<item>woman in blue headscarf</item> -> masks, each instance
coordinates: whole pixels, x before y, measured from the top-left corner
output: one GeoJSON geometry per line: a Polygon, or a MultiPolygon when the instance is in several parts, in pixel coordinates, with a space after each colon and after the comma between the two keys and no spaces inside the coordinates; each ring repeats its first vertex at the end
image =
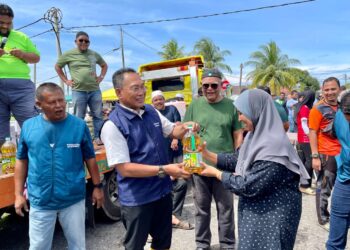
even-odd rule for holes
{"type": "Polygon", "coordinates": [[[346,92],[341,98],[340,107],[336,114],[333,125],[333,130],[341,145],[341,153],[336,157],[337,165],[337,175],[335,184],[333,189],[331,205],[330,230],[329,237],[326,245],[328,250],[333,249],[345,249],[346,246],[348,229],[350,225],[350,124],[350,92],[346,92]]]}
{"type": "Polygon", "coordinates": [[[216,164],[218,168],[212,167],[202,163],[205,168],[201,174],[205,176],[215,177],[222,181],[225,188],[230,190],[239,196],[238,219],[239,244],[238,249],[257,249],[292,250],[294,245],[301,214],[301,194],[299,190],[299,177],[309,178],[307,173],[295,150],[291,144],[283,128],[282,122],[270,96],[262,90],[256,89],[246,91],[240,95],[234,104],[240,113],[239,118],[245,125],[245,129],[249,131],[245,138],[238,155],[234,154],[215,154],[208,151],[203,146],[203,157],[216,164]],[[229,171],[218,170],[223,168],[229,171]]]}

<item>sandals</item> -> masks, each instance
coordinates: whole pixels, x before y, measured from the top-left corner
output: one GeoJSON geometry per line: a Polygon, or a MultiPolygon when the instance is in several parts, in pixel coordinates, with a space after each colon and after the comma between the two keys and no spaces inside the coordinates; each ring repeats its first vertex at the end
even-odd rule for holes
{"type": "Polygon", "coordinates": [[[311,195],[315,195],[316,193],[317,192],[313,189],[309,187],[310,188],[305,188],[301,187],[299,188],[300,192],[301,192],[305,194],[311,195]]]}
{"type": "Polygon", "coordinates": [[[181,221],[180,219],[179,223],[175,224],[172,224],[173,229],[174,228],[186,230],[190,230],[194,229],[194,226],[188,222],[186,221],[181,221]]]}

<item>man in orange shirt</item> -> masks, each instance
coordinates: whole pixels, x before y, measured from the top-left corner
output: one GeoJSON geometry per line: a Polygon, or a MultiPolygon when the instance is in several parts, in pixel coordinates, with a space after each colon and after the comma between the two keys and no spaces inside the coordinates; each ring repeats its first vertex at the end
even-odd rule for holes
{"type": "Polygon", "coordinates": [[[337,167],[335,159],[335,156],[339,154],[341,148],[337,139],[332,136],[332,126],[335,115],[338,108],[337,98],[340,92],[340,84],[338,79],[334,77],[330,77],[325,79],[322,86],[322,93],[324,98],[320,101],[311,109],[309,117],[309,125],[310,129],[309,136],[312,155],[312,167],[317,173],[317,181],[316,204],[317,215],[319,224],[323,226],[325,229],[329,230],[329,221],[328,202],[335,180],[337,167]]]}

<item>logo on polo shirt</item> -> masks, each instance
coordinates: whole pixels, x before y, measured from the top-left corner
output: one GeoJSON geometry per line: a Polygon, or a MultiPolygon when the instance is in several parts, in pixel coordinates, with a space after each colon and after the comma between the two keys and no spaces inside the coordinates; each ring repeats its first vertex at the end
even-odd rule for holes
{"type": "Polygon", "coordinates": [[[79,148],[80,146],[80,144],[76,143],[78,144],[67,144],[67,148],[79,148]]]}
{"type": "Polygon", "coordinates": [[[154,123],[155,128],[156,127],[159,127],[161,125],[159,124],[161,123],[158,122],[154,123]]]}

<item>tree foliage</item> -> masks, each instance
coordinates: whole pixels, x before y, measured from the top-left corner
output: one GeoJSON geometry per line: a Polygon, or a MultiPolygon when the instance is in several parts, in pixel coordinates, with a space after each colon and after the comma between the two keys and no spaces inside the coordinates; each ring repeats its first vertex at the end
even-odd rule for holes
{"type": "Polygon", "coordinates": [[[228,73],[232,73],[232,70],[229,65],[228,65],[224,63],[225,59],[225,57],[231,55],[231,52],[228,50],[222,50],[216,45],[214,43],[210,38],[202,38],[194,44],[194,53],[197,54],[202,55],[204,59],[206,68],[218,68],[228,72],[228,73]]]}
{"type": "Polygon", "coordinates": [[[293,68],[290,70],[296,80],[299,85],[300,83],[300,91],[308,90],[312,90],[316,91],[320,89],[320,84],[318,80],[310,75],[310,74],[307,70],[303,70],[295,68],[293,68]]]}
{"type": "Polygon", "coordinates": [[[268,86],[271,88],[272,93],[276,94],[281,87],[285,87],[289,89],[293,88],[297,84],[297,80],[293,74],[291,73],[292,65],[300,64],[299,60],[289,58],[288,55],[282,54],[280,49],[274,41],[272,41],[267,44],[259,46],[260,50],[253,52],[250,56],[250,60],[245,63],[246,66],[252,66],[253,70],[247,74],[248,78],[252,80],[252,85],[255,86],[261,85],[268,86]]]}
{"type": "Polygon", "coordinates": [[[175,39],[171,39],[171,40],[162,46],[163,50],[162,52],[158,52],[158,53],[164,61],[165,60],[170,60],[179,58],[184,57],[185,53],[184,52],[184,46],[182,46],[180,47],[178,43],[175,39]]]}

